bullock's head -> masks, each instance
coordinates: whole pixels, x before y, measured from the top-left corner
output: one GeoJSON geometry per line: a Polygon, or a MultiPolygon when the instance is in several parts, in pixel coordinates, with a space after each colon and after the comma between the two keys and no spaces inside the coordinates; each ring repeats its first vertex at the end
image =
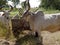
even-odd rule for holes
{"type": "Polygon", "coordinates": [[[30,15],[29,9],[30,11],[30,5],[29,0],[26,0],[26,5],[27,3],[26,7],[26,11],[23,13],[22,18],[25,18],[30,15]]]}
{"type": "Polygon", "coordinates": [[[44,13],[42,11],[38,11],[34,13],[27,11],[22,15],[22,18],[26,19],[31,17],[35,18],[33,17],[39,17],[44,16],[44,13]]]}
{"type": "Polygon", "coordinates": [[[0,16],[3,16],[7,19],[9,19],[9,15],[10,13],[13,9],[13,7],[11,5],[10,8],[11,6],[10,10],[4,10],[0,11],[0,16]]]}
{"type": "Polygon", "coordinates": [[[4,10],[0,11],[0,16],[8,15],[10,11],[11,12],[13,9],[13,8],[10,4],[10,10],[4,10]]]}
{"type": "Polygon", "coordinates": [[[26,20],[27,22],[32,14],[33,15],[32,13],[28,11],[29,12],[25,12],[22,16],[21,18],[26,20]]]}

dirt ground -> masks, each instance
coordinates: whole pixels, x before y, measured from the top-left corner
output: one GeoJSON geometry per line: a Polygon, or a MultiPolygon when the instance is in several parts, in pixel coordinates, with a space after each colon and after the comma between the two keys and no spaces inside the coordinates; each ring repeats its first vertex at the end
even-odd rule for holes
{"type": "MultiPolygon", "coordinates": [[[[42,31],[41,34],[43,37],[43,45],[60,45],[60,31],[59,31],[52,33],[51,33],[47,31],[42,31]]],[[[0,45],[2,45],[3,42],[7,40],[1,39],[0,40],[0,45]]],[[[14,45],[15,43],[16,42],[6,41],[10,43],[10,45],[14,45]]]]}
{"type": "Polygon", "coordinates": [[[43,31],[42,33],[43,39],[43,44],[46,45],[60,45],[60,31],[59,31],[52,33],[51,33],[47,31],[43,31]]]}

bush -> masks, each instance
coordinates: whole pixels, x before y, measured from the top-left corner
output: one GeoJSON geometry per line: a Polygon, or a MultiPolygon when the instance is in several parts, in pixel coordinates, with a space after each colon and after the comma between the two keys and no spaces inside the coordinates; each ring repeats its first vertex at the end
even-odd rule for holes
{"type": "Polygon", "coordinates": [[[6,4],[6,0],[0,0],[0,6],[1,6],[6,4]]]}
{"type": "Polygon", "coordinates": [[[60,10],[60,0],[41,0],[42,2],[41,1],[41,6],[45,8],[46,9],[56,9],[60,10]]]}

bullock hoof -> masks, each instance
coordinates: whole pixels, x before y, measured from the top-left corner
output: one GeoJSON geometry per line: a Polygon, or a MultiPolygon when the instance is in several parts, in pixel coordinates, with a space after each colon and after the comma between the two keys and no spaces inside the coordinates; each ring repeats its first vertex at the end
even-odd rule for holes
{"type": "Polygon", "coordinates": [[[43,42],[42,37],[36,37],[36,44],[39,45],[43,45],[43,42]]]}

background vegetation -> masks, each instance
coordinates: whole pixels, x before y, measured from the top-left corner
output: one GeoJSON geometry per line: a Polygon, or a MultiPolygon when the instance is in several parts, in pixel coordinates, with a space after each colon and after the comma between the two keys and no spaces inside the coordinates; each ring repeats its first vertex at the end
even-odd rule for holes
{"type": "Polygon", "coordinates": [[[46,9],[56,9],[60,10],[60,0],[41,0],[42,2],[41,1],[41,6],[46,9]]]}

